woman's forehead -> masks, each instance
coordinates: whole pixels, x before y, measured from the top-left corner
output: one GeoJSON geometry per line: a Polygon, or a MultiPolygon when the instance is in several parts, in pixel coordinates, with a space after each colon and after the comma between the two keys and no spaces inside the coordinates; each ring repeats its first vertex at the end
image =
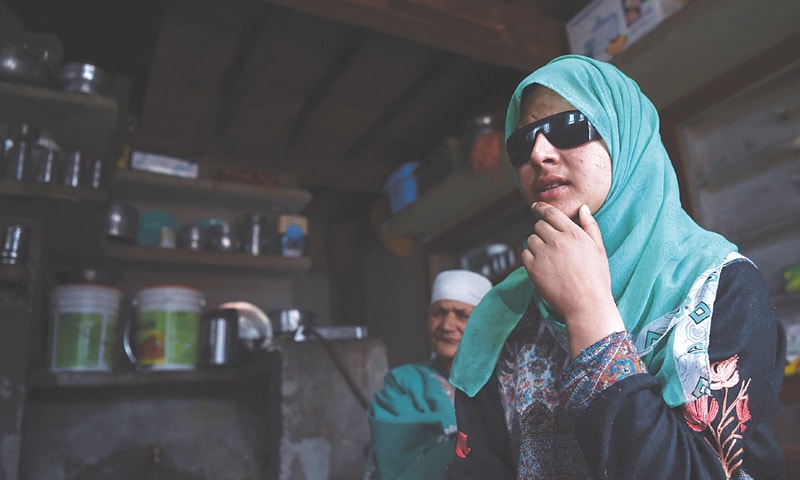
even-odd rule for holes
{"type": "Polygon", "coordinates": [[[556,92],[546,87],[538,86],[536,88],[526,93],[523,97],[520,109],[520,117],[517,122],[519,126],[527,125],[541,119],[553,114],[576,109],[571,104],[556,92]]]}

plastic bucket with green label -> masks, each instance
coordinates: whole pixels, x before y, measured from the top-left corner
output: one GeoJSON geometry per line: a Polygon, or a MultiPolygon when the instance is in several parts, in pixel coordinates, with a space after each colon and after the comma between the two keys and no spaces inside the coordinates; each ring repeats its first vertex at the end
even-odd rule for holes
{"type": "Polygon", "coordinates": [[[198,364],[200,319],[205,301],[202,293],[193,288],[184,286],[159,286],[142,289],[134,297],[133,302],[136,313],[132,333],[126,336],[125,344],[126,352],[133,362],[142,367],[169,370],[194,368],[198,364]]]}
{"type": "Polygon", "coordinates": [[[59,285],[50,291],[50,306],[51,316],[49,341],[50,345],[50,368],[54,371],[108,371],[112,369],[116,327],[122,294],[120,290],[107,286],[83,284],[79,285],[59,285]]]}

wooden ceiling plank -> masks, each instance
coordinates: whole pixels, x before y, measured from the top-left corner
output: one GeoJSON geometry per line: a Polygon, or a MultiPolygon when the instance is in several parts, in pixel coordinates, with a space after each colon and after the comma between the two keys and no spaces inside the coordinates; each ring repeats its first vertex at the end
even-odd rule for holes
{"type": "Polygon", "coordinates": [[[289,147],[296,146],[303,137],[305,127],[309,124],[309,120],[323,103],[325,98],[329,94],[340,77],[346,72],[354,58],[356,58],[363,45],[371,34],[367,31],[359,28],[353,30],[327,70],[318,80],[308,95],[302,108],[293,122],[287,141],[289,147]]]}
{"type": "Polygon", "coordinates": [[[147,93],[137,129],[142,130],[142,138],[158,134],[179,136],[189,142],[207,143],[213,138],[209,134],[213,129],[219,92],[218,85],[225,72],[225,68],[237,45],[238,33],[247,18],[247,1],[232,2],[222,5],[213,0],[180,0],[169,3],[163,14],[162,25],[148,83],[147,93]]]}
{"type": "Polygon", "coordinates": [[[361,151],[379,131],[383,130],[394,119],[397,112],[401,110],[403,106],[411,103],[432,79],[436,76],[437,72],[441,70],[445,64],[444,59],[441,54],[435,56],[430,62],[428,66],[424,68],[412,83],[392,102],[387,106],[376,120],[350,148],[344,154],[344,158],[352,158],[357,156],[361,151]]]}
{"type": "MultiPolygon", "coordinates": [[[[339,162],[355,144],[363,139],[366,132],[372,130],[381,117],[394,115],[400,102],[407,101],[409,88],[414,85],[420,86],[418,80],[419,72],[428,69],[434,58],[441,59],[446,53],[391,37],[373,36],[365,45],[346,73],[342,75],[324,104],[320,105],[318,112],[306,125],[307,134],[305,140],[294,149],[299,159],[316,157],[323,150],[328,161],[339,162]]],[[[301,173],[308,166],[302,163],[296,166],[301,173]]]]}
{"type": "Polygon", "coordinates": [[[267,24],[270,14],[274,11],[274,7],[263,2],[254,2],[253,11],[249,13],[241,31],[230,62],[219,84],[220,98],[214,128],[214,135],[219,136],[224,135],[230,127],[232,120],[239,108],[246,90],[253,80],[254,63],[254,52],[258,44],[262,39],[264,28],[267,24]]]}
{"type": "Polygon", "coordinates": [[[533,6],[496,0],[473,1],[449,0],[414,0],[412,4],[407,1],[365,0],[266,0],[302,11],[371,29],[456,53],[491,64],[527,70],[542,64],[556,56],[567,52],[566,36],[563,22],[538,13],[533,6]]]}
{"type": "MultiPolygon", "coordinates": [[[[361,166],[356,170],[349,168],[342,168],[341,163],[326,161],[316,163],[315,168],[305,173],[299,178],[300,186],[304,188],[318,186],[322,186],[340,190],[369,193],[374,193],[380,190],[386,178],[386,167],[377,163],[361,166]]],[[[256,171],[262,171],[292,175],[292,173],[284,169],[279,172],[264,167],[264,154],[259,145],[240,142],[231,142],[225,138],[212,145],[200,154],[192,155],[201,161],[216,160],[232,165],[231,159],[236,159],[235,164],[238,168],[252,169],[256,171]]],[[[303,159],[290,156],[290,163],[302,163],[303,159]]]]}
{"type": "Polygon", "coordinates": [[[354,161],[358,163],[380,162],[390,171],[401,163],[409,161],[423,161],[428,153],[434,150],[446,136],[464,133],[466,120],[470,114],[486,114],[487,110],[502,106],[507,100],[519,75],[511,69],[504,75],[494,69],[487,70],[485,66],[461,57],[453,56],[442,62],[442,66],[411,101],[404,103],[395,113],[394,117],[388,122],[362,147],[354,161]],[[475,98],[475,92],[481,92],[482,100],[475,98]],[[420,124],[420,118],[426,119],[424,123],[420,124]]]}
{"type": "MultiPolygon", "coordinates": [[[[292,128],[292,121],[299,117],[309,91],[313,90],[318,78],[326,73],[354,27],[299,13],[293,10],[280,7],[271,18],[251,63],[253,68],[252,79],[244,94],[241,106],[226,135],[227,140],[253,143],[250,132],[262,125],[269,126],[256,133],[255,141],[263,146],[285,148],[285,139],[292,128]]],[[[265,162],[283,166],[282,154],[278,153],[265,158],[265,162]]]]}

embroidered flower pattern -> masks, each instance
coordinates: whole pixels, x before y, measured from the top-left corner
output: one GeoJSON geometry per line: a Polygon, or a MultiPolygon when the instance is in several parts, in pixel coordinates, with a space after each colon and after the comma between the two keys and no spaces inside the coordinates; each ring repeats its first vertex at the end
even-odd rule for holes
{"type": "Polygon", "coordinates": [[[732,478],[733,473],[741,466],[743,459],[742,433],[747,429],[747,423],[750,419],[748,388],[750,384],[750,378],[741,382],[738,371],[738,354],[725,360],[712,364],[710,369],[711,393],[685,405],[683,410],[688,426],[696,432],[706,432],[706,439],[715,450],[728,479],[732,478]],[[715,396],[714,391],[722,395],[721,406],[718,400],[719,395],[715,396]],[[738,391],[734,390],[738,384],[738,391]]]}

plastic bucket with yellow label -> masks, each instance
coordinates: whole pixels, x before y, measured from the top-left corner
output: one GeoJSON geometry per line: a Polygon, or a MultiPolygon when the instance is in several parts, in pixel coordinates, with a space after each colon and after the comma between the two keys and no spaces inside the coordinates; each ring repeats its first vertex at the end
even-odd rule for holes
{"type": "Polygon", "coordinates": [[[200,324],[200,319],[205,302],[203,294],[194,288],[183,286],[159,286],[142,289],[134,297],[133,302],[136,313],[131,338],[126,338],[125,343],[126,353],[139,366],[154,369],[174,370],[195,368],[198,363],[200,324]]]}

